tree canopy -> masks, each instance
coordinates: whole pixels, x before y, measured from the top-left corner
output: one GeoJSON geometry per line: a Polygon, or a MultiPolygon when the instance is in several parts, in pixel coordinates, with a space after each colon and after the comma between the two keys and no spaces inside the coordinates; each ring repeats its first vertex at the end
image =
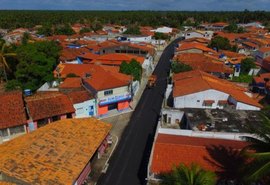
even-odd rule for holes
{"type": "Polygon", "coordinates": [[[242,60],[241,63],[241,73],[244,74],[248,74],[251,69],[256,67],[255,60],[254,58],[246,58],[242,60]]]}
{"type": "Polygon", "coordinates": [[[226,38],[219,36],[215,37],[211,40],[211,41],[209,45],[209,47],[214,48],[216,48],[218,50],[231,50],[232,48],[230,44],[230,41],[226,38]]]}
{"type": "Polygon", "coordinates": [[[192,67],[186,64],[182,63],[178,61],[173,61],[171,65],[172,72],[174,73],[178,73],[182,72],[191,71],[192,69],[192,67]]]}
{"type": "Polygon", "coordinates": [[[23,89],[30,89],[34,91],[38,89],[40,86],[46,82],[51,81],[54,79],[52,72],[56,66],[59,55],[60,47],[54,42],[50,42],[46,41],[44,42],[28,43],[24,45],[19,46],[16,51],[18,58],[19,62],[16,68],[15,79],[7,83],[6,88],[7,90],[11,90],[12,88],[19,87],[23,89]]]}
{"type": "Polygon", "coordinates": [[[213,172],[207,171],[201,168],[199,165],[195,164],[191,164],[191,166],[190,167],[183,164],[181,164],[173,168],[172,172],[164,174],[161,175],[162,179],[161,185],[215,185],[216,181],[216,176],[213,172]]]}
{"type": "Polygon", "coordinates": [[[141,79],[142,73],[142,69],[141,64],[134,59],[133,59],[128,63],[125,61],[124,60],[120,66],[120,72],[128,75],[132,75],[133,76],[133,80],[138,81],[142,80],[141,79]]]}
{"type": "Polygon", "coordinates": [[[166,40],[170,39],[170,36],[167,35],[163,33],[157,32],[155,32],[154,37],[156,40],[166,40]]]}
{"type": "Polygon", "coordinates": [[[140,35],[141,34],[140,29],[138,26],[134,25],[131,26],[130,25],[124,33],[125,34],[140,35]]]}

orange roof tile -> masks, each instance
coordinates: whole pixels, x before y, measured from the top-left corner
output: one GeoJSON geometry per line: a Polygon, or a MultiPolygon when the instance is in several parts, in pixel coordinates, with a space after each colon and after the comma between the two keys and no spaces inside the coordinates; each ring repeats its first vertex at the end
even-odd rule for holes
{"type": "Polygon", "coordinates": [[[49,124],[35,131],[12,140],[0,145],[0,151],[1,155],[0,160],[0,172],[24,182],[28,184],[56,184],[61,185],[72,184],[76,181],[80,174],[110,131],[112,126],[112,125],[93,118],[85,118],[83,119],[68,119],[55,122],[53,124],[49,124]]]}
{"type": "Polygon", "coordinates": [[[114,53],[110,53],[112,54],[107,54],[101,55],[94,60],[93,62],[95,63],[107,65],[116,65],[120,66],[123,61],[125,61],[129,63],[132,59],[134,59],[142,65],[145,59],[143,58],[145,57],[141,57],[134,55],[130,54],[114,53]]]}
{"type": "Polygon", "coordinates": [[[192,71],[175,74],[173,77],[174,83],[173,93],[173,97],[183,96],[185,95],[203,91],[211,89],[214,89],[225,93],[228,94],[238,101],[243,103],[257,107],[262,108],[262,106],[257,102],[252,99],[252,98],[245,94],[246,90],[245,88],[236,85],[226,80],[220,79],[214,76],[199,70],[194,70],[192,71]]]}
{"type": "Polygon", "coordinates": [[[86,48],[84,47],[82,48],[75,49],[73,48],[65,48],[61,51],[60,58],[61,61],[65,61],[74,60],[79,56],[89,52],[90,51],[86,48]]]}
{"type": "MultiPolygon", "coordinates": [[[[61,78],[65,78],[67,74],[73,73],[83,78],[83,83],[87,83],[97,90],[102,90],[114,88],[123,86],[127,86],[130,82],[131,80],[131,76],[126,75],[119,72],[119,67],[109,66],[106,67],[104,66],[92,64],[60,64],[58,67],[60,76],[61,78]],[[84,78],[87,73],[91,75],[89,78],[84,78]]],[[[56,72],[54,72],[55,74],[56,76],[56,72]]]]}
{"type": "Polygon", "coordinates": [[[263,47],[259,49],[260,52],[265,53],[266,52],[270,52],[270,47],[263,47]]]}
{"type": "Polygon", "coordinates": [[[182,43],[181,46],[176,50],[179,51],[183,51],[192,49],[196,49],[201,50],[205,52],[209,52],[216,53],[216,51],[214,51],[214,50],[207,47],[203,44],[199,43],[184,43],[186,42],[182,43]]]}
{"type": "Polygon", "coordinates": [[[258,45],[251,42],[243,42],[243,44],[249,46],[249,47],[258,48],[258,45]]]}
{"type": "Polygon", "coordinates": [[[22,125],[27,123],[26,113],[25,110],[24,105],[22,92],[14,91],[16,92],[10,92],[0,93],[0,129],[17,126],[22,125]]]}
{"type": "Polygon", "coordinates": [[[201,53],[181,53],[174,58],[177,60],[185,64],[189,65],[194,69],[198,69],[207,72],[214,72],[225,73],[229,74],[233,73],[233,69],[230,68],[226,66],[225,65],[224,63],[210,56],[207,56],[201,53]]]}
{"type": "Polygon", "coordinates": [[[222,165],[212,153],[215,149],[216,154],[219,158],[224,157],[223,160],[229,161],[232,163],[233,158],[229,158],[229,156],[224,154],[224,149],[232,150],[235,152],[239,152],[243,147],[247,146],[247,143],[239,141],[220,139],[201,138],[197,137],[179,136],[173,135],[159,134],[155,143],[154,146],[152,163],[151,164],[151,172],[157,174],[165,172],[170,172],[174,166],[184,162],[185,165],[189,165],[192,163],[197,163],[203,168],[211,171],[220,173],[224,172],[222,165]]]}
{"type": "Polygon", "coordinates": [[[71,78],[66,78],[59,86],[59,88],[63,89],[67,89],[68,87],[68,89],[73,88],[81,88],[82,86],[82,81],[80,77],[73,77],[71,78]]]}
{"type": "Polygon", "coordinates": [[[87,101],[93,99],[93,95],[91,95],[88,91],[84,90],[80,90],[82,91],[72,91],[67,93],[67,95],[73,104],[76,104],[81,103],[85,101],[87,101]]]}
{"type": "Polygon", "coordinates": [[[76,111],[75,110],[72,103],[67,96],[61,93],[57,92],[39,92],[31,96],[25,98],[26,103],[29,111],[30,116],[34,121],[36,120],[53,117],[54,116],[58,116],[69,113],[73,113],[76,111]]]}

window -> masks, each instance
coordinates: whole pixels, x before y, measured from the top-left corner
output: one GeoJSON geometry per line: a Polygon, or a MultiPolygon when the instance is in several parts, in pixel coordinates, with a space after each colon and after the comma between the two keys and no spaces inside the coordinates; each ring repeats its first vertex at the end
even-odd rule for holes
{"type": "Polygon", "coordinates": [[[200,100],[197,100],[197,102],[200,102],[200,100]]]}
{"type": "Polygon", "coordinates": [[[106,96],[111,95],[113,94],[113,90],[106,90],[108,91],[104,91],[104,95],[106,96]]]}
{"type": "Polygon", "coordinates": [[[22,126],[19,126],[10,128],[10,134],[13,135],[21,133],[24,133],[25,131],[23,124],[22,126]]]}
{"type": "Polygon", "coordinates": [[[0,131],[0,137],[7,137],[8,136],[8,132],[7,129],[3,129],[1,130],[0,131]]]}

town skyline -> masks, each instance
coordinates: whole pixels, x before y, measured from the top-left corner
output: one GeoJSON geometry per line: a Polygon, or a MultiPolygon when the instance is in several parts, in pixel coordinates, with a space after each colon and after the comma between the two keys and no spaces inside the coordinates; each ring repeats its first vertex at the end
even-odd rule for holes
{"type": "Polygon", "coordinates": [[[137,0],[132,1],[116,0],[109,1],[105,0],[97,1],[89,0],[91,1],[81,0],[58,0],[60,1],[46,0],[42,1],[26,0],[25,1],[19,0],[12,1],[12,3],[8,0],[0,0],[1,5],[0,9],[3,10],[114,10],[139,10],[170,11],[241,11],[246,10],[254,11],[258,10],[263,11],[270,11],[270,2],[266,0],[254,0],[256,1],[248,0],[244,1],[244,0],[237,1],[229,0],[220,1],[216,0],[206,0],[208,1],[198,0],[187,1],[181,0],[168,0],[170,1],[153,0],[149,1],[137,0]]]}

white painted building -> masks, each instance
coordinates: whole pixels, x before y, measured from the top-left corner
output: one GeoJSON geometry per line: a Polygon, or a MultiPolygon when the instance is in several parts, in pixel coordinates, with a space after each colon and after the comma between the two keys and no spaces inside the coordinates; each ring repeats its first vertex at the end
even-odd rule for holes
{"type": "Polygon", "coordinates": [[[75,118],[83,118],[95,116],[97,114],[96,111],[96,101],[95,99],[91,99],[80,103],[74,104],[73,103],[73,107],[75,108],[75,118]]]}
{"type": "Polygon", "coordinates": [[[233,106],[237,110],[259,110],[263,107],[248,95],[246,89],[243,88],[227,81],[213,76],[204,72],[200,71],[191,71],[174,75],[173,100],[175,108],[183,108],[218,109],[222,109],[226,106],[233,106]]]}
{"type": "Polygon", "coordinates": [[[203,38],[211,40],[213,35],[213,31],[207,31],[193,30],[195,31],[190,31],[185,33],[185,39],[196,38],[203,38]]]}
{"type": "Polygon", "coordinates": [[[172,33],[173,29],[169,27],[163,26],[164,27],[160,27],[154,30],[151,30],[151,31],[160,33],[169,34],[167,33],[172,33]]]}

